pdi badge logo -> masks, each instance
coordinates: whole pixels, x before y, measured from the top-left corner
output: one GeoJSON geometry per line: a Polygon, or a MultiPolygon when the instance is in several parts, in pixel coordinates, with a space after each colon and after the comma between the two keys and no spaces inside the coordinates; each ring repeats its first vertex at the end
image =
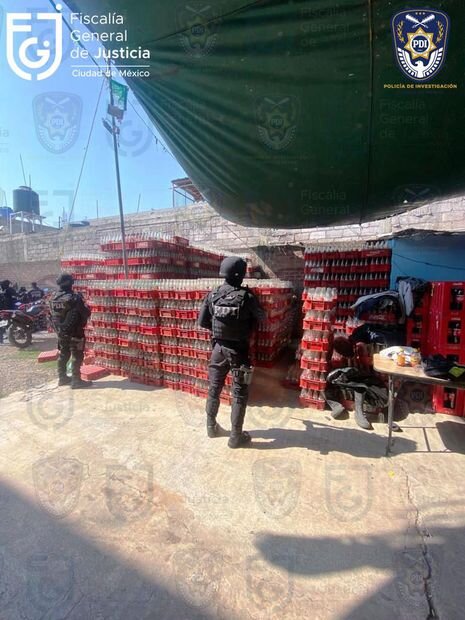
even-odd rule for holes
{"type": "Polygon", "coordinates": [[[246,561],[246,575],[245,573],[249,609],[248,610],[252,618],[269,618],[286,617],[286,609],[291,603],[294,593],[294,581],[293,574],[295,570],[293,555],[284,551],[280,554],[272,551],[272,557],[268,560],[259,555],[249,556],[246,561]]]}
{"type": "Polygon", "coordinates": [[[408,77],[414,81],[420,82],[432,79],[440,70],[445,60],[450,27],[450,19],[446,14],[440,11],[425,9],[418,9],[399,12],[392,18],[392,26],[396,58],[400,69],[408,77]]]}
{"type": "Polygon", "coordinates": [[[51,153],[61,154],[73,147],[79,136],[82,112],[82,101],[80,97],[74,94],[61,92],[48,92],[37,96],[33,101],[33,110],[36,133],[40,144],[51,153]]]}
{"type": "Polygon", "coordinates": [[[51,77],[58,69],[62,60],[63,50],[63,24],[60,4],[56,4],[56,13],[46,12],[38,12],[34,16],[31,12],[19,13],[7,13],[6,28],[7,61],[11,69],[22,79],[30,81],[34,78],[41,81],[51,77]],[[33,32],[33,18],[39,23],[51,22],[54,32],[54,46],[49,40],[45,40],[41,47],[37,36],[26,37],[33,32]],[[34,60],[31,56],[35,56],[34,60]]]}
{"type": "Polygon", "coordinates": [[[42,508],[55,518],[63,518],[74,510],[78,503],[83,476],[83,464],[75,458],[49,457],[36,462],[32,468],[32,472],[36,496],[42,508]]]}
{"type": "Polygon", "coordinates": [[[273,150],[283,150],[291,143],[294,138],[296,132],[299,113],[299,100],[293,96],[266,96],[259,98],[256,102],[256,112],[258,132],[261,140],[266,146],[273,150]]]}
{"type": "Polygon", "coordinates": [[[177,20],[178,24],[180,41],[186,53],[195,58],[199,58],[204,56],[211,52],[217,41],[217,33],[220,23],[221,8],[215,2],[215,6],[207,2],[203,2],[193,1],[179,6],[177,10],[177,20]]]}
{"type": "Polygon", "coordinates": [[[108,465],[106,469],[106,486],[104,491],[107,507],[110,512],[119,523],[124,523],[148,517],[150,513],[150,509],[153,503],[153,466],[149,465],[145,465],[129,468],[123,465],[108,465]]]}
{"type": "Polygon", "coordinates": [[[429,203],[439,199],[441,195],[441,190],[436,186],[420,183],[410,183],[410,184],[398,186],[393,193],[394,200],[399,204],[416,204],[429,203]]]}
{"type": "Polygon", "coordinates": [[[269,516],[279,519],[292,513],[297,505],[300,492],[302,472],[300,462],[292,458],[284,460],[274,457],[258,459],[253,465],[252,472],[256,500],[262,511],[269,516]]]}
{"type": "Polygon", "coordinates": [[[214,603],[221,586],[223,558],[219,553],[191,545],[176,552],[173,557],[173,563],[175,570],[176,587],[182,598],[195,608],[200,609],[209,607],[214,603]]]}

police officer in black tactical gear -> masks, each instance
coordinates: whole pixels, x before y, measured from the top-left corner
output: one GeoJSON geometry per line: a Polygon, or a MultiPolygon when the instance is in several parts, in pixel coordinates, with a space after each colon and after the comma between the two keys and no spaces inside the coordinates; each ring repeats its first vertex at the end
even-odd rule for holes
{"type": "Polygon", "coordinates": [[[4,309],[10,310],[14,310],[16,306],[17,298],[15,289],[11,286],[11,282],[9,280],[5,280],[0,283],[0,287],[4,302],[4,309]]]}
{"type": "Polygon", "coordinates": [[[220,396],[227,374],[231,369],[233,378],[232,394],[233,398],[231,416],[231,432],[228,444],[230,448],[237,448],[250,442],[250,435],[242,430],[247,405],[251,372],[249,357],[249,341],[253,329],[259,321],[263,319],[264,314],[255,296],[245,287],[241,286],[246,273],[247,264],[242,258],[233,256],[223,259],[219,275],[225,277],[225,283],[207,295],[202,304],[198,321],[199,325],[212,331],[212,339],[213,349],[209,365],[209,391],[206,405],[208,438],[218,436],[220,429],[216,421],[220,400],[220,396]]]}
{"type": "Polygon", "coordinates": [[[59,386],[71,384],[72,389],[86,388],[90,386],[91,382],[81,380],[80,370],[84,359],[85,338],[84,329],[91,312],[80,294],[74,292],[72,287],[74,282],[73,277],[68,274],[63,274],[56,280],[60,290],[52,296],[50,304],[52,320],[58,335],[59,358],[58,363],[59,386]],[[67,376],[66,369],[70,357],[72,357],[72,378],[67,376]]]}
{"type": "Polygon", "coordinates": [[[44,296],[44,291],[38,287],[37,283],[32,281],[31,285],[31,289],[27,292],[27,300],[31,303],[40,301],[44,296]]]}

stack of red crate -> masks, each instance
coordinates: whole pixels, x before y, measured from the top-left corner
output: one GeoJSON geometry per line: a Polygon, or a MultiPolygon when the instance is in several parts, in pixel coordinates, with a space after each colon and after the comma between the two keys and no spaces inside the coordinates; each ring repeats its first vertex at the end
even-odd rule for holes
{"type": "MultiPolygon", "coordinates": [[[[427,345],[422,350],[423,354],[442,354],[447,358],[465,365],[465,282],[433,282],[430,303],[427,345]]],[[[461,416],[465,416],[465,391],[452,388],[435,387],[433,394],[433,406],[437,412],[461,416]]]]}
{"type": "Polygon", "coordinates": [[[265,313],[267,319],[258,325],[255,340],[252,344],[252,354],[254,365],[265,367],[273,366],[283,349],[289,344],[297,306],[292,306],[292,298],[293,288],[289,282],[279,281],[264,280],[258,282],[253,291],[265,313]]]}
{"type": "Polygon", "coordinates": [[[337,289],[305,289],[303,295],[303,308],[304,312],[303,329],[303,336],[301,344],[301,364],[302,372],[300,378],[301,395],[300,399],[303,405],[318,409],[323,409],[325,405],[324,391],[326,387],[326,379],[329,369],[329,361],[332,343],[332,332],[337,302],[337,289]]]}
{"type": "Polygon", "coordinates": [[[92,309],[92,315],[86,331],[87,342],[94,354],[96,363],[109,370],[114,374],[128,377],[133,381],[149,385],[162,385],[159,329],[159,304],[158,291],[145,288],[136,282],[122,281],[104,281],[93,283],[89,281],[85,291],[86,299],[92,309]]]}
{"type": "Polygon", "coordinates": [[[330,246],[316,246],[307,248],[305,252],[305,288],[326,287],[336,288],[338,292],[338,301],[336,311],[336,320],[340,327],[344,326],[348,318],[352,316],[351,307],[359,297],[376,293],[389,289],[392,251],[384,241],[364,244],[342,244],[330,246]]]}
{"type": "MultiPolygon", "coordinates": [[[[208,291],[222,283],[219,279],[198,279],[194,280],[124,280],[82,281],[76,289],[84,294],[92,309],[92,316],[87,329],[87,341],[94,354],[96,363],[116,374],[127,377],[136,382],[181,390],[203,397],[207,396],[208,382],[208,362],[211,352],[211,333],[196,326],[201,303],[208,291]]],[[[291,305],[292,289],[289,283],[272,280],[266,281],[257,280],[247,282],[267,312],[267,318],[258,327],[259,340],[251,354],[256,365],[271,365],[289,339],[290,329],[284,334],[282,325],[288,325],[288,320],[284,315],[291,305]],[[282,310],[276,315],[279,306],[282,310]]],[[[230,402],[231,378],[227,378],[222,398],[224,402],[230,402]]]]}
{"type": "MultiPolygon", "coordinates": [[[[128,275],[129,279],[166,279],[212,277],[217,277],[223,255],[207,251],[203,249],[190,246],[188,240],[178,237],[171,237],[154,233],[136,233],[127,235],[126,240],[128,275]]],[[[123,263],[123,248],[120,236],[112,235],[105,238],[101,244],[102,253],[93,255],[79,254],[66,258],[62,262],[63,269],[71,270],[76,280],[101,280],[126,279],[123,263]]]]}
{"type": "Polygon", "coordinates": [[[406,341],[407,345],[418,349],[425,355],[429,346],[429,340],[430,336],[429,331],[430,307],[431,295],[429,289],[423,296],[418,304],[413,311],[411,316],[407,318],[406,327],[406,341]]]}

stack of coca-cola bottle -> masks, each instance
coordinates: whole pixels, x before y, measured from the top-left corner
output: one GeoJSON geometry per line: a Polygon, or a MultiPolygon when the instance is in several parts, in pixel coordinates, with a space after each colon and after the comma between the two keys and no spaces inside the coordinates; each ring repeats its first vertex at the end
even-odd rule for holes
{"type": "Polygon", "coordinates": [[[365,243],[353,242],[328,245],[318,245],[305,248],[305,288],[326,287],[337,288],[338,298],[336,310],[336,322],[343,328],[348,318],[354,316],[351,307],[358,298],[388,289],[390,284],[391,260],[392,251],[384,240],[365,243]]]}
{"type": "Polygon", "coordinates": [[[300,350],[302,372],[300,377],[301,397],[301,402],[306,405],[318,409],[323,409],[325,405],[324,393],[327,375],[330,368],[330,358],[332,346],[333,326],[336,315],[337,299],[337,289],[328,287],[305,288],[302,295],[304,316],[303,323],[303,335],[300,350]]]}
{"type": "MultiPolygon", "coordinates": [[[[87,342],[95,357],[95,363],[134,381],[152,385],[160,385],[181,390],[200,396],[206,396],[208,387],[208,362],[211,352],[211,341],[210,332],[197,326],[198,315],[202,301],[208,292],[222,283],[221,278],[186,279],[165,280],[81,280],[75,289],[84,294],[92,309],[92,315],[87,330],[87,342]]],[[[247,284],[258,297],[266,313],[266,319],[258,325],[257,338],[252,347],[252,359],[256,365],[271,365],[289,340],[292,323],[289,319],[292,296],[292,287],[290,283],[277,280],[245,280],[247,284]]],[[[223,401],[230,402],[230,378],[223,393],[223,401]]]]}

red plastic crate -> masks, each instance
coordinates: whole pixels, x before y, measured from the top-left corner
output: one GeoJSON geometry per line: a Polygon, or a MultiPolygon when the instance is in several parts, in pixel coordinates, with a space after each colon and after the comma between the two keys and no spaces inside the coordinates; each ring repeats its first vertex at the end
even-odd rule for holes
{"type": "Polygon", "coordinates": [[[180,348],[174,345],[172,345],[160,344],[159,347],[161,352],[166,355],[177,355],[179,354],[179,350],[180,348]]]}
{"type": "Polygon", "coordinates": [[[329,371],[329,362],[322,360],[312,360],[301,357],[300,366],[303,369],[313,370],[323,372],[329,371]]]}
{"type": "Polygon", "coordinates": [[[59,351],[57,350],[54,350],[50,351],[46,351],[39,354],[37,359],[38,363],[44,363],[57,360],[59,356],[59,351]]]}
{"type": "Polygon", "coordinates": [[[147,335],[159,335],[160,333],[160,327],[158,326],[140,325],[139,330],[142,334],[147,335]]]}
{"type": "Polygon", "coordinates": [[[160,329],[160,333],[162,336],[169,337],[184,337],[181,334],[182,330],[179,329],[174,327],[165,327],[161,326],[160,329]]]}
{"type": "Polygon", "coordinates": [[[450,387],[435,386],[433,390],[433,407],[435,412],[448,414],[463,417],[465,414],[465,391],[450,387]]]}
{"type": "Polygon", "coordinates": [[[313,408],[319,410],[324,410],[325,408],[325,401],[321,401],[316,399],[308,399],[301,396],[299,398],[300,403],[305,407],[313,408]]]}
{"type": "Polygon", "coordinates": [[[465,350],[465,318],[456,313],[445,312],[441,314],[433,312],[430,316],[429,322],[428,341],[429,352],[434,353],[451,354],[455,353],[459,354],[465,350]]]}
{"type": "Polygon", "coordinates": [[[83,365],[81,368],[81,377],[85,380],[91,381],[93,380],[97,380],[104,377],[108,376],[110,374],[109,370],[100,366],[94,365],[83,365]]]}
{"type": "Polygon", "coordinates": [[[302,340],[301,345],[302,349],[307,350],[323,351],[327,351],[329,348],[329,340],[313,341],[302,340]]]}
{"type": "Polygon", "coordinates": [[[326,386],[326,381],[315,380],[307,379],[301,376],[300,381],[300,387],[305,388],[303,389],[320,390],[324,390],[326,386]]]}
{"type": "Polygon", "coordinates": [[[331,326],[331,322],[327,321],[321,321],[310,319],[304,319],[303,324],[303,329],[306,330],[329,330],[331,326]]]}
{"type": "Polygon", "coordinates": [[[143,317],[157,317],[159,312],[159,308],[143,308],[145,309],[140,308],[142,309],[135,310],[133,314],[131,311],[131,314],[137,315],[143,317]]]}
{"type": "Polygon", "coordinates": [[[179,371],[179,366],[178,364],[174,364],[162,361],[161,363],[161,367],[164,371],[172,373],[178,373],[179,371]]]}
{"type": "Polygon", "coordinates": [[[194,319],[196,319],[198,315],[198,311],[194,310],[175,310],[175,318],[183,320],[194,319]]]}
{"type": "Polygon", "coordinates": [[[160,318],[175,318],[178,311],[173,308],[160,308],[159,310],[159,314],[160,318]]]}

